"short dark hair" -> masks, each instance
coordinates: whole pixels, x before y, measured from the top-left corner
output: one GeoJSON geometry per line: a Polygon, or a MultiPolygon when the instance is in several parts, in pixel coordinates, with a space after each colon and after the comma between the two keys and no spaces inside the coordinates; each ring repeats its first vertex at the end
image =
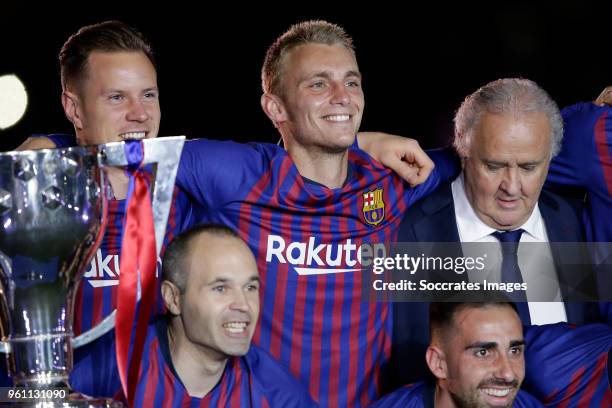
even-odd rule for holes
{"type": "Polygon", "coordinates": [[[311,20],[292,25],[286,32],[276,39],[274,43],[268,48],[264,61],[262,69],[262,87],[264,92],[272,93],[281,96],[282,94],[281,84],[282,70],[282,65],[285,55],[291,50],[301,45],[310,43],[330,45],[341,45],[354,54],[354,48],[352,39],[343,28],[338,25],[321,20],[311,20]]]}
{"type": "Polygon", "coordinates": [[[444,334],[448,329],[452,328],[454,316],[460,312],[460,311],[471,308],[476,309],[490,307],[510,307],[518,314],[516,306],[514,303],[508,301],[498,300],[487,300],[480,302],[431,302],[429,310],[430,336],[432,340],[434,337],[434,333],[444,336],[444,334]]]}
{"type": "Polygon", "coordinates": [[[162,263],[162,280],[166,280],[173,283],[183,294],[186,290],[187,274],[185,270],[185,264],[184,260],[188,256],[189,246],[192,240],[199,235],[207,233],[214,236],[241,239],[236,232],[227,226],[216,224],[201,224],[185,231],[180,234],[170,243],[165,252],[162,263]]]}
{"type": "Polygon", "coordinates": [[[79,31],[68,38],[59,53],[60,72],[62,86],[65,90],[68,83],[79,83],[83,78],[87,68],[87,62],[90,54],[95,51],[106,52],[120,52],[124,51],[143,52],[156,68],[155,58],[151,46],[146,38],[137,30],[119,21],[113,20],[82,27],[79,31]]]}

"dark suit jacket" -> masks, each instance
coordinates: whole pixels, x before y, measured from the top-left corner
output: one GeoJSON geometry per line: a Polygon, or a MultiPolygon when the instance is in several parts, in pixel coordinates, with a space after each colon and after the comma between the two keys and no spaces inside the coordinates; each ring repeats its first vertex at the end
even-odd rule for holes
{"type": "MultiPolygon", "coordinates": [[[[395,302],[393,310],[393,341],[391,363],[388,380],[391,385],[390,389],[425,378],[431,375],[425,363],[424,355],[429,342],[429,302],[395,302]]],[[[398,242],[459,242],[459,238],[450,183],[447,183],[409,209],[400,227],[398,242]]],[[[573,203],[550,192],[542,191],[539,201],[539,208],[545,223],[548,236],[550,242],[584,242],[583,226],[580,221],[581,210],[578,203],[573,203]]],[[[594,293],[594,281],[590,280],[584,281],[576,280],[576,276],[562,266],[568,263],[568,258],[575,255],[551,247],[555,261],[562,293],[565,297],[576,288],[589,293],[594,293]]],[[[575,324],[603,320],[595,303],[575,302],[565,302],[568,321],[575,324]]],[[[458,243],[456,250],[456,255],[461,256],[461,248],[458,243]]]]}

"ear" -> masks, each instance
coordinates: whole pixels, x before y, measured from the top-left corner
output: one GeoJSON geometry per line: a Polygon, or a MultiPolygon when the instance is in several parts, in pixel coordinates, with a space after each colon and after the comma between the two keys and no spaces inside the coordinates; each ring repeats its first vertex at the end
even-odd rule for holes
{"type": "Polygon", "coordinates": [[[435,346],[429,346],[426,352],[425,358],[428,366],[430,370],[436,378],[441,379],[446,379],[448,375],[448,371],[444,352],[439,348],[435,346]]]}
{"type": "Polygon", "coordinates": [[[288,120],[288,115],[284,105],[281,99],[277,96],[273,94],[268,93],[264,93],[261,98],[261,106],[265,113],[277,128],[279,124],[288,120]]]}
{"type": "Polygon", "coordinates": [[[181,294],[179,288],[173,283],[169,281],[164,280],[161,285],[161,291],[165,306],[172,315],[181,315],[181,294]]]}
{"type": "Polygon", "coordinates": [[[61,100],[65,114],[69,121],[73,123],[73,124],[77,130],[83,129],[83,125],[82,118],[80,102],[78,96],[74,93],[64,89],[61,96],[61,100]]]}

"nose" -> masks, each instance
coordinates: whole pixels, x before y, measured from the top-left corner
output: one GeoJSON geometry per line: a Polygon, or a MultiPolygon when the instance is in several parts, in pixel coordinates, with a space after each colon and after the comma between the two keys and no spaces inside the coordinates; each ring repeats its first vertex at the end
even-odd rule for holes
{"type": "Polygon", "coordinates": [[[502,181],[500,187],[506,194],[510,196],[515,197],[519,195],[521,190],[521,183],[520,176],[518,168],[509,167],[505,169],[502,181]]]}
{"type": "Polygon", "coordinates": [[[248,312],[250,306],[247,297],[243,290],[238,290],[234,292],[231,304],[230,305],[230,309],[244,312],[248,312]]]}
{"type": "Polygon", "coordinates": [[[498,379],[504,380],[506,382],[513,382],[517,377],[516,373],[514,372],[512,363],[508,357],[508,356],[504,354],[498,357],[496,362],[494,376],[498,379]]]}
{"type": "Polygon", "coordinates": [[[127,119],[130,121],[143,122],[145,121],[150,117],[145,107],[142,102],[138,99],[133,99],[130,103],[127,114],[127,119]]]}
{"type": "Polygon", "coordinates": [[[345,85],[343,81],[339,82],[334,82],[332,85],[332,95],[331,104],[339,104],[343,106],[350,104],[350,97],[345,85]]]}

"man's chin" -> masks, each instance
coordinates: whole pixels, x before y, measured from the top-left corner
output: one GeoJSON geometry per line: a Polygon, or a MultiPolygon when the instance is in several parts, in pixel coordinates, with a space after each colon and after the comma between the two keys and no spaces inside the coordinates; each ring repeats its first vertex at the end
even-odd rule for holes
{"type": "Polygon", "coordinates": [[[228,347],[222,351],[228,357],[241,357],[247,354],[249,350],[250,346],[250,345],[246,346],[240,346],[228,347]]]}

